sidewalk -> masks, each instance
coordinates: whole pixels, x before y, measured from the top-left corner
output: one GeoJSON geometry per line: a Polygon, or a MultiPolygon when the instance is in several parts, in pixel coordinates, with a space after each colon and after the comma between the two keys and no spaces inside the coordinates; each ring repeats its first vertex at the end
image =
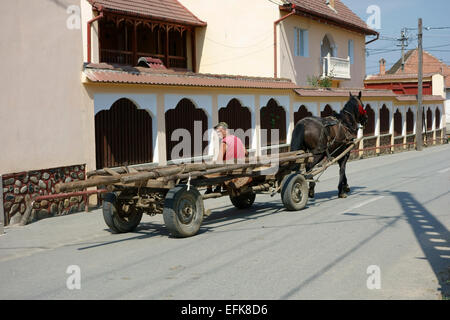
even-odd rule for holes
{"type": "Polygon", "coordinates": [[[37,223],[33,223],[25,226],[10,226],[5,227],[5,233],[0,236],[0,262],[23,256],[31,255],[36,252],[55,248],[83,240],[96,238],[111,235],[103,219],[102,212],[100,208],[87,213],[83,212],[64,216],[50,218],[41,220],[37,223]]]}

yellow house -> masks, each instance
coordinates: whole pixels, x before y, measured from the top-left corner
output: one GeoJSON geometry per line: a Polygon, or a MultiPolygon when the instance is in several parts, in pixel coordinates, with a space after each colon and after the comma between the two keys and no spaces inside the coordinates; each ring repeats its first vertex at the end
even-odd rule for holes
{"type": "Polygon", "coordinates": [[[335,86],[346,87],[362,87],[365,73],[365,36],[378,34],[339,0],[332,1],[320,0],[261,1],[257,0],[244,1],[236,0],[221,1],[203,0],[179,0],[197,16],[208,24],[206,28],[199,28],[195,31],[198,42],[198,72],[207,73],[242,74],[256,76],[288,78],[299,85],[308,85],[308,78],[327,76],[332,77],[335,86]]]}
{"type": "Polygon", "coordinates": [[[84,0],[83,25],[96,16],[92,24],[93,32],[86,44],[88,52],[85,61],[98,62],[136,64],[139,57],[144,56],[159,57],[168,68],[179,68],[204,73],[288,78],[299,85],[308,85],[308,78],[319,77],[331,77],[335,86],[346,87],[362,87],[365,73],[365,39],[367,35],[379,35],[339,0],[331,1],[324,0],[304,1],[295,0],[278,2],[285,4],[279,5],[274,1],[252,0],[248,1],[232,0],[225,1],[209,0],[179,0],[184,8],[178,6],[171,1],[164,2],[173,12],[160,8],[160,1],[148,0],[142,3],[134,1],[84,0]]]}

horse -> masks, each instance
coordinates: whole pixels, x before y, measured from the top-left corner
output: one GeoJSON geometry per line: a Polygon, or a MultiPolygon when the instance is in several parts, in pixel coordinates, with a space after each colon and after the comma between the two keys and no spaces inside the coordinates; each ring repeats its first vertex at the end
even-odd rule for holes
{"type": "MultiPolygon", "coordinates": [[[[327,156],[328,159],[339,154],[344,151],[350,142],[357,137],[358,123],[363,127],[367,124],[368,116],[361,100],[361,92],[355,97],[350,91],[350,98],[340,113],[333,112],[332,116],[323,118],[317,117],[306,117],[297,122],[294,129],[290,146],[291,151],[301,150],[312,153],[314,157],[313,161],[307,164],[305,168],[307,173],[327,156]]],[[[338,198],[346,198],[350,190],[345,172],[346,164],[350,154],[348,153],[338,161],[340,169],[339,171],[338,198]]],[[[314,192],[315,182],[310,182],[309,187],[309,197],[314,199],[314,192]]]]}

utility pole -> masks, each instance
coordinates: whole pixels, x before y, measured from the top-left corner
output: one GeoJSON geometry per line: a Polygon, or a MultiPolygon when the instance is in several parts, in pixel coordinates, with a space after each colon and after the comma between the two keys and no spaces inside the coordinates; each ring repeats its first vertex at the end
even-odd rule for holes
{"type": "Polygon", "coordinates": [[[404,50],[408,45],[408,39],[406,32],[406,28],[402,28],[401,33],[401,37],[398,39],[396,39],[402,43],[396,45],[401,47],[401,57],[402,61],[401,68],[402,72],[404,72],[405,59],[404,58],[404,50]]]}
{"type": "Polygon", "coordinates": [[[422,151],[423,147],[422,129],[423,129],[422,121],[423,117],[422,109],[423,79],[423,50],[422,43],[423,39],[422,26],[422,20],[423,19],[419,18],[418,23],[418,95],[417,99],[418,101],[416,113],[416,151],[422,151]]]}

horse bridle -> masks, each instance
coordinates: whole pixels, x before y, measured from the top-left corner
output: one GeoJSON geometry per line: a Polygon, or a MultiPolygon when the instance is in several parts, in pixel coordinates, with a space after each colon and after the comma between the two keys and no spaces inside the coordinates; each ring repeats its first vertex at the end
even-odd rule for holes
{"type": "MultiPolygon", "coordinates": [[[[352,119],[356,125],[357,126],[357,130],[356,131],[360,129],[364,129],[366,127],[364,126],[359,124],[355,117],[353,113],[351,113],[348,111],[344,109],[343,111],[349,114],[352,118],[352,119]]],[[[358,103],[358,112],[362,115],[367,113],[367,111],[361,106],[363,105],[361,101],[358,98],[354,97],[357,101],[358,103]]]]}

